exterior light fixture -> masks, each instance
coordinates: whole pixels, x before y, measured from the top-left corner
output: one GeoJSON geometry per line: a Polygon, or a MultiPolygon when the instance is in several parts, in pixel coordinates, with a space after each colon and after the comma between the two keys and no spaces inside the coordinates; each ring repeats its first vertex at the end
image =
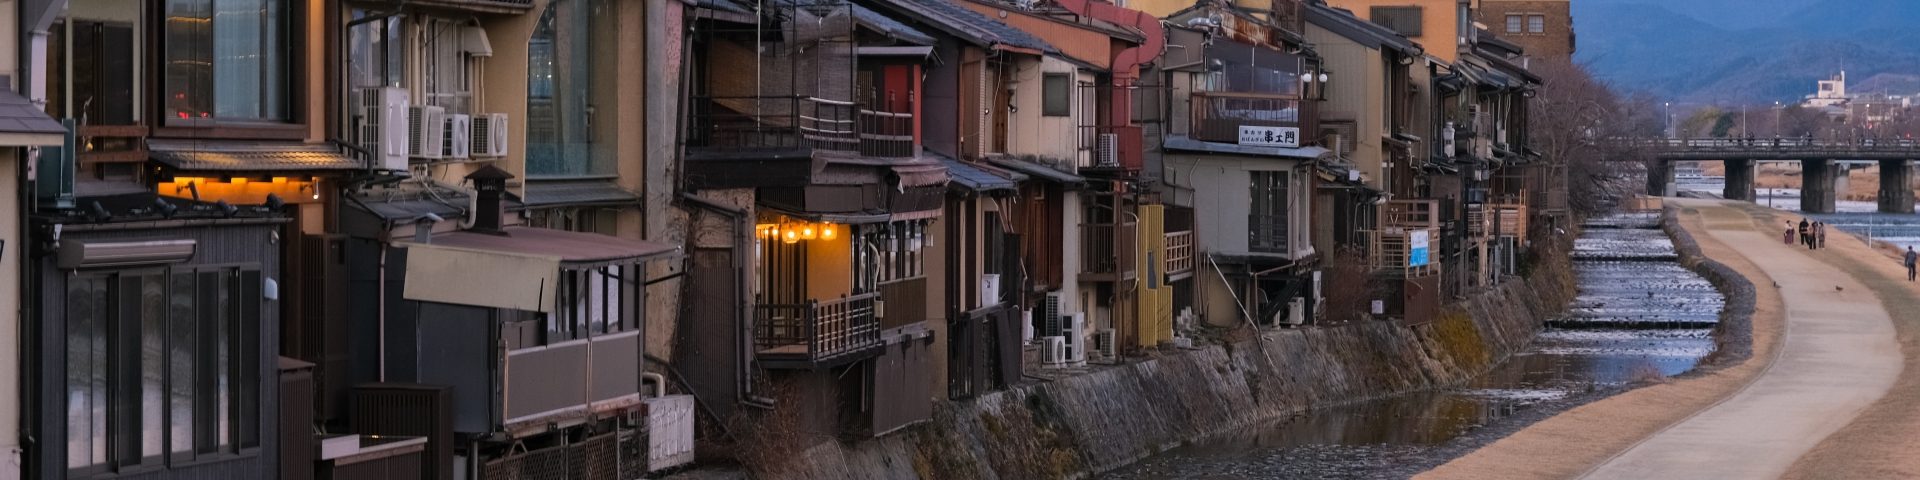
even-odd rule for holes
{"type": "Polygon", "coordinates": [[[798,235],[800,239],[811,240],[818,238],[818,228],[814,225],[810,223],[800,225],[798,235]]]}
{"type": "Polygon", "coordinates": [[[822,240],[826,240],[831,241],[837,239],[838,235],[838,229],[833,223],[823,223],[820,228],[819,237],[822,240]]]}

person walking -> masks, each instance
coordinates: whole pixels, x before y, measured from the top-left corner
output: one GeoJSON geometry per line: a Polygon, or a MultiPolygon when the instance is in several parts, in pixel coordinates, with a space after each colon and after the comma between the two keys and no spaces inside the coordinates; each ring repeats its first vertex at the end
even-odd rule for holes
{"type": "Polygon", "coordinates": [[[1810,240],[1810,223],[1804,219],[1798,224],[1798,232],[1800,243],[1803,245],[1811,245],[1810,240]]]}
{"type": "Polygon", "coordinates": [[[1794,238],[1794,228],[1792,222],[1788,221],[1783,233],[1783,244],[1792,245],[1794,238]]]}
{"type": "Polygon", "coordinates": [[[1816,222],[1816,243],[1818,249],[1825,249],[1825,241],[1827,237],[1827,229],[1828,225],[1823,222],[1816,222]]]}
{"type": "Polygon", "coordinates": [[[1906,268],[1909,282],[1914,282],[1916,278],[1916,262],[1920,260],[1920,253],[1916,253],[1913,246],[1908,246],[1907,250],[1904,255],[1904,265],[1906,268]]]}

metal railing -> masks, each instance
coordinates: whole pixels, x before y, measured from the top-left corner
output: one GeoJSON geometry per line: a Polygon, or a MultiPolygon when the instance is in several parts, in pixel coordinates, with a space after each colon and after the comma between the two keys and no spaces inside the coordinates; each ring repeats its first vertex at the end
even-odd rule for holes
{"type": "Polygon", "coordinates": [[[1097,224],[1081,224],[1082,258],[1081,273],[1089,275],[1125,277],[1131,275],[1134,270],[1134,243],[1136,223],[1095,223],[1097,224]]]}
{"type": "MultiPolygon", "coordinates": [[[[1230,143],[1238,143],[1240,126],[1265,126],[1298,127],[1302,121],[1302,112],[1299,98],[1292,96],[1223,92],[1197,92],[1192,94],[1190,136],[1197,140],[1230,143]]],[[[1304,142],[1304,138],[1295,138],[1294,142],[1304,142]]]]}
{"type": "Polygon", "coordinates": [[[822,363],[841,357],[869,352],[881,345],[875,301],[879,293],[867,293],[824,301],[813,300],[803,304],[755,304],[755,344],[761,358],[822,363]]]}
{"type": "Polygon", "coordinates": [[[913,114],[868,110],[855,103],[804,96],[745,96],[739,97],[710,96],[695,97],[687,146],[717,148],[798,148],[858,152],[863,155],[887,157],[906,157],[914,155],[913,114]]]}
{"type": "Polygon", "coordinates": [[[1255,214],[1249,215],[1248,232],[1248,247],[1250,251],[1259,252],[1291,253],[1288,237],[1289,227],[1288,223],[1289,219],[1287,215],[1266,215],[1255,214]]]}
{"type": "Polygon", "coordinates": [[[1432,255],[1438,251],[1435,247],[1440,236],[1439,227],[1415,228],[1394,227],[1366,231],[1369,242],[1369,268],[1377,272],[1403,274],[1410,277],[1427,274],[1437,267],[1437,259],[1432,255]],[[1414,264],[1414,239],[1423,231],[1427,239],[1427,258],[1423,264],[1414,264]]]}
{"type": "Polygon", "coordinates": [[[1164,246],[1165,250],[1165,272],[1170,275],[1191,272],[1194,267],[1193,253],[1194,249],[1194,237],[1192,231],[1165,232],[1164,246]]]}
{"type": "Polygon", "coordinates": [[[1439,212],[1439,200],[1392,200],[1382,205],[1380,213],[1380,225],[1387,227],[1422,228],[1434,228],[1439,226],[1442,222],[1439,212]]]}

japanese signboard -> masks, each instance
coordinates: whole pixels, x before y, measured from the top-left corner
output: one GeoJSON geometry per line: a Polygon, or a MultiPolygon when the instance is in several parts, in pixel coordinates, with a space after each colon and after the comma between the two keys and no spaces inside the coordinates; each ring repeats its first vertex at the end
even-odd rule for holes
{"type": "Polygon", "coordinates": [[[1299,140],[1299,129],[1295,127],[1250,126],[1242,125],[1239,129],[1239,135],[1238,144],[1242,145],[1295,148],[1300,146],[1299,140]]]}
{"type": "Polygon", "coordinates": [[[1409,255],[1408,266],[1413,267],[1425,266],[1429,264],[1429,247],[1430,243],[1429,232],[1425,230],[1414,230],[1409,232],[1409,255]]]}

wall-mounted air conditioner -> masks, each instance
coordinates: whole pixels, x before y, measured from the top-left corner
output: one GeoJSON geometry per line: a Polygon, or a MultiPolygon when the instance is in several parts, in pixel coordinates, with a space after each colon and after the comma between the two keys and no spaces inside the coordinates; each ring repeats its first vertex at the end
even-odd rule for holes
{"type": "Polygon", "coordinates": [[[1300,297],[1295,297],[1289,301],[1287,318],[1283,320],[1284,324],[1294,326],[1300,326],[1305,324],[1305,299],[1300,297]]]}
{"type": "Polygon", "coordinates": [[[1060,336],[1042,336],[1041,349],[1042,366],[1057,367],[1065,366],[1067,360],[1065,338],[1060,336]]]}
{"type": "Polygon", "coordinates": [[[1048,292],[1035,314],[1039,316],[1038,336],[1065,336],[1066,330],[1062,317],[1062,305],[1066,300],[1060,292],[1048,292]]]}
{"type": "Polygon", "coordinates": [[[471,149],[470,137],[471,131],[471,116],[463,114],[446,114],[445,130],[443,134],[444,144],[444,152],[447,157],[453,159],[466,159],[470,157],[471,149]]]}
{"type": "Polygon", "coordinates": [[[1075,313],[1065,316],[1064,320],[1068,322],[1066,340],[1067,344],[1066,361],[1070,366],[1083,366],[1086,362],[1088,353],[1087,342],[1086,322],[1084,313],[1075,313]]]}
{"type": "Polygon", "coordinates": [[[1113,328],[1097,330],[1092,338],[1093,350],[1092,354],[1094,359],[1100,361],[1113,361],[1117,359],[1117,333],[1113,328]]]}
{"type": "Polygon", "coordinates": [[[1108,168],[1114,168],[1118,167],[1118,135],[1111,133],[1103,133],[1097,135],[1095,149],[1095,159],[1097,167],[1108,168]]]}
{"type": "Polygon", "coordinates": [[[408,168],[409,143],[408,117],[410,113],[409,95],[406,89],[390,87],[360,89],[361,108],[359,113],[358,140],[359,144],[374,155],[374,162],[378,167],[387,170],[404,171],[408,168]]]}
{"type": "Polygon", "coordinates": [[[408,151],[410,157],[431,160],[439,160],[445,158],[445,114],[443,108],[435,106],[414,106],[408,109],[408,151]]]}
{"type": "Polygon", "coordinates": [[[1323,271],[1316,270],[1311,273],[1312,283],[1311,290],[1312,300],[1312,310],[1316,316],[1323,315],[1323,306],[1324,302],[1323,289],[1323,271]]]}
{"type": "Polygon", "coordinates": [[[492,158],[503,157],[507,155],[508,142],[508,122],[507,115],[503,113],[482,113],[472,116],[471,144],[472,156],[478,158],[492,158]]]}

